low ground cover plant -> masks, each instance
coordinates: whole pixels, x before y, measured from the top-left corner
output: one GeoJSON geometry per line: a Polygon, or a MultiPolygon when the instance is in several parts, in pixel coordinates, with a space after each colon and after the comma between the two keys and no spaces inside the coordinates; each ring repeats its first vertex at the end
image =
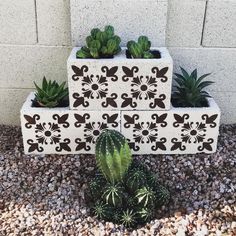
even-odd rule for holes
{"type": "Polygon", "coordinates": [[[104,130],[97,139],[96,146],[96,158],[98,170],[96,175],[89,185],[89,193],[91,200],[91,206],[93,214],[101,220],[106,220],[125,225],[127,227],[134,227],[140,224],[144,224],[152,219],[156,210],[168,202],[170,198],[170,193],[165,187],[159,184],[154,174],[144,165],[139,162],[132,159],[131,151],[127,141],[123,135],[116,131],[112,130],[104,130]]]}
{"type": "Polygon", "coordinates": [[[207,98],[211,97],[208,92],[204,91],[206,90],[204,89],[215,82],[209,81],[203,81],[206,77],[210,75],[211,74],[205,74],[199,77],[198,76],[197,69],[195,69],[190,75],[187,71],[181,67],[181,70],[182,74],[175,73],[176,79],[175,77],[175,82],[178,84],[175,86],[175,90],[172,95],[172,104],[176,107],[204,107],[208,106],[207,98]]]}
{"type": "Polygon", "coordinates": [[[114,28],[111,26],[106,26],[104,31],[99,30],[101,29],[95,28],[91,30],[91,35],[86,38],[86,43],[87,45],[81,48],[81,49],[77,51],[76,56],[78,58],[84,59],[87,58],[96,58],[94,59],[103,58],[111,58],[115,55],[119,53],[121,49],[120,45],[121,41],[120,37],[114,34],[114,28]]]}
{"type": "Polygon", "coordinates": [[[59,84],[55,81],[50,81],[52,80],[47,81],[47,80],[44,76],[41,87],[34,83],[35,85],[36,90],[35,95],[35,99],[31,102],[33,102],[33,106],[40,107],[46,107],[50,108],[57,107],[61,107],[68,106],[69,102],[68,93],[69,95],[68,89],[66,86],[66,82],[61,82],[63,83],[59,84]]]}

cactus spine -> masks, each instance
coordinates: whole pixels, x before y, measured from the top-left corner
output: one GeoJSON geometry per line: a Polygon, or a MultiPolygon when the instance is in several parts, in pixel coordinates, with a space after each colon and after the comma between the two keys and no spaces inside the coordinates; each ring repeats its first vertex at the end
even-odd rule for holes
{"type": "Polygon", "coordinates": [[[132,158],[131,155],[131,151],[129,147],[128,143],[124,136],[117,131],[113,130],[104,130],[98,138],[96,144],[96,158],[97,164],[99,168],[105,177],[109,182],[114,183],[122,180],[131,163],[132,158]]]}

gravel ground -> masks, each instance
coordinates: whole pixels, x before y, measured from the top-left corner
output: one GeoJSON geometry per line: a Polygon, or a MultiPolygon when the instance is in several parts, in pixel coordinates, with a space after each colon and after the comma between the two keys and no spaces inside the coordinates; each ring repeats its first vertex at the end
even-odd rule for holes
{"type": "Polygon", "coordinates": [[[38,156],[23,155],[22,139],[19,127],[0,126],[0,236],[13,235],[176,235],[180,236],[187,235],[195,235],[199,236],[210,235],[236,235],[236,125],[221,126],[218,152],[211,155],[173,155],[141,156],[135,157],[142,160],[158,175],[161,182],[168,187],[172,195],[170,204],[157,213],[157,218],[148,224],[135,230],[129,230],[121,226],[106,222],[100,222],[95,218],[90,216],[85,204],[85,198],[84,194],[89,180],[94,174],[95,163],[94,156],[88,155],[74,155],[60,156],[56,155],[38,156]]]}

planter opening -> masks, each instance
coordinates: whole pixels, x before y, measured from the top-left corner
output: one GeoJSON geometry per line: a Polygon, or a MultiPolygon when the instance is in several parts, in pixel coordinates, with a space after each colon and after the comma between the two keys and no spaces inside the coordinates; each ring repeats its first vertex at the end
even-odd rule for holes
{"type": "MultiPolygon", "coordinates": [[[[171,101],[172,106],[176,108],[195,108],[193,107],[188,106],[190,107],[188,107],[184,106],[186,107],[182,106],[179,106],[177,102],[177,100],[172,98],[171,101]]],[[[201,103],[201,106],[197,107],[199,108],[203,108],[210,107],[209,102],[210,101],[206,100],[201,103]]]]}
{"type": "MultiPolygon", "coordinates": [[[[69,105],[69,99],[65,99],[67,100],[63,100],[63,101],[59,103],[59,105],[54,108],[59,108],[68,107],[69,105]]],[[[36,100],[37,99],[33,99],[31,100],[32,102],[31,107],[40,108],[45,108],[42,106],[40,106],[36,100]]]]}
{"type": "MultiPolygon", "coordinates": [[[[160,51],[156,50],[150,50],[150,51],[154,56],[155,57],[151,59],[160,59],[161,58],[161,54],[160,51]]],[[[135,59],[133,58],[132,57],[129,51],[127,49],[126,52],[126,58],[129,59],[135,59]]]]}
{"type": "Polygon", "coordinates": [[[76,59],[86,59],[84,60],[89,59],[93,59],[97,60],[106,59],[113,59],[114,58],[113,54],[112,56],[102,56],[98,58],[94,58],[90,57],[86,58],[81,58],[76,56],[76,59]]]}

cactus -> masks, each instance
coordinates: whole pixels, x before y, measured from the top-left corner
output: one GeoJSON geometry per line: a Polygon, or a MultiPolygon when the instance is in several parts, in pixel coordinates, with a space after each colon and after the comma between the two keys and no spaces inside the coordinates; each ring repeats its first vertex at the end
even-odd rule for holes
{"type": "Polygon", "coordinates": [[[149,59],[154,58],[154,55],[150,52],[151,43],[146,36],[141,36],[138,38],[138,42],[133,41],[129,41],[127,44],[127,47],[129,52],[133,58],[140,58],[149,59]]]}
{"type": "Polygon", "coordinates": [[[104,192],[102,196],[102,197],[105,201],[105,202],[111,206],[115,206],[115,207],[123,205],[122,204],[123,192],[123,188],[118,184],[114,184],[108,183],[103,190],[104,192]]]}
{"type": "Polygon", "coordinates": [[[152,218],[153,214],[153,210],[150,208],[144,207],[146,208],[141,208],[141,209],[137,211],[137,216],[141,222],[145,222],[144,223],[148,221],[152,218]]]}
{"type": "Polygon", "coordinates": [[[96,158],[97,164],[101,171],[105,177],[109,182],[114,183],[122,180],[131,163],[131,151],[129,147],[128,143],[124,136],[117,131],[113,130],[104,130],[100,135],[97,140],[96,145],[96,158]]]}
{"type": "Polygon", "coordinates": [[[128,187],[129,191],[134,192],[138,189],[144,186],[146,182],[146,176],[144,172],[142,170],[138,169],[132,169],[134,170],[130,171],[127,177],[126,181],[127,189],[128,187]]]}
{"type": "Polygon", "coordinates": [[[125,210],[127,211],[123,211],[121,214],[121,223],[125,226],[129,228],[133,226],[136,222],[136,217],[134,212],[132,211],[134,210],[125,210]]]}
{"type": "Polygon", "coordinates": [[[97,201],[99,202],[96,202],[93,208],[93,212],[95,216],[99,219],[101,219],[108,218],[109,210],[109,208],[107,204],[101,203],[103,202],[97,201]]]}
{"type": "Polygon", "coordinates": [[[108,220],[114,223],[121,224],[128,228],[138,226],[136,225],[144,224],[151,220],[154,215],[155,210],[159,207],[168,202],[170,198],[170,194],[166,188],[162,186],[157,182],[156,177],[145,165],[136,160],[131,161],[131,153],[127,142],[123,135],[116,131],[112,130],[104,130],[97,139],[96,146],[96,154],[97,164],[101,172],[99,171],[89,185],[91,197],[91,202],[93,205],[92,211],[96,217],[102,220],[108,220]]]}
{"type": "Polygon", "coordinates": [[[170,193],[164,186],[160,185],[159,184],[156,188],[156,204],[157,206],[161,206],[167,204],[169,202],[170,198],[170,193]]]}
{"type": "Polygon", "coordinates": [[[155,197],[155,193],[150,187],[146,187],[146,186],[142,188],[138,190],[137,189],[136,197],[138,201],[138,203],[143,205],[144,207],[148,206],[152,206],[154,204],[156,196],[155,197]]]}
{"type": "Polygon", "coordinates": [[[86,38],[86,46],[82,47],[81,49],[77,51],[76,56],[78,58],[84,59],[87,58],[96,58],[94,59],[103,58],[110,58],[112,57],[121,51],[121,47],[120,46],[121,40],[119,36],[114,35],[114,28],[111,26],[106,26],[104,31],[100,31],[102,30],[96,28],[91,30],[91,35],[86,38]]]}
{"type": "Polygon", "coordinates": [[[104,185],[106,182],[104,178],[100,176],[97,175],[96,178],[89,183],[89,189],[91,194],[93,198],[93,199],[97,199],[101,197],[103,193],[102,189],[104,185]]]}

